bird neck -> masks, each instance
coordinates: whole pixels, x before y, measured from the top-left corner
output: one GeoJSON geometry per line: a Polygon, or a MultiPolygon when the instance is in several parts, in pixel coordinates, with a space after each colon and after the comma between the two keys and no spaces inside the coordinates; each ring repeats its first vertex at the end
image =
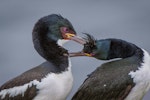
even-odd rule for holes
{"type": "Polygon", "coordinates": [[[45,36],[35,35],[37,36],[33,36],[33,40],[34,46],[37,52],[44,58],[49,62],[50,62],[59,67],[59,66],[66,65],[68,66],[68,57],[66,56],[64,56],[64,52],[65,54],[68,53],[67,50],[58,45],[57,42],[49,39],[45,36]]]}
{"type": "Polygon", "coordinates": [[[143,57],[143,53],[142,49],[141,49],[135,45],[131,43],[118,39],[108,39],[109,42],[110,40],[110,45],[108,54],[107,59],[120,58],[125,58],[133,56],[138,56],[136,57],[142,58],[143,57]]]}
{"type": "Polygon", "coordinates": [[[97,40],[96,43],[97,48],[96,51],[97,52],[95,56],[97,59],[106,60],[117,58],[125,58],[130,57],[135,55],[136,56],[141,58],[143,57],[143,53],[142,49],[141,49],[135,45],[131,43],[118,39],[106,39],[102,40],[97,40]]]}

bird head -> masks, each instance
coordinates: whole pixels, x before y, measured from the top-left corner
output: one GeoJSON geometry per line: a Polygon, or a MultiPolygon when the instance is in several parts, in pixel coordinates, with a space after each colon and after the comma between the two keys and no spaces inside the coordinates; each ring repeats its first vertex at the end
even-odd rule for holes
{"type": "Polygon", "coordinates": [[[93,57],[97,59],[104,60],[106,60],[108,55],[109,45],[110,45],[109,42],[104,41],[106,40],[96,40],[93,36],[86,33],[83,33],[87,36],[83,38],[82,41],[84,47],[83,47],[82,51],[80,51],[77,53],[70,53],[70,56],[74,57],[75,56],[84,56],[93,57]]]}
{"type": "Polygon", "coordinates": [[[55,56],[62,56],[64,54],[68,54],[68,51],[62,47],[63,43],[67,42],[69,40],[73,40],[82,44],[83,44],[80,37],[76,36],[76,33],[71,23],[65,18],[64,18],[60,15],[54,14],[53,14],[43,17],[40,19],[38,21],[35,25],[32,33],[34,46],[38,53],[42,56],[47,59],[54,59],[55,56]]]}

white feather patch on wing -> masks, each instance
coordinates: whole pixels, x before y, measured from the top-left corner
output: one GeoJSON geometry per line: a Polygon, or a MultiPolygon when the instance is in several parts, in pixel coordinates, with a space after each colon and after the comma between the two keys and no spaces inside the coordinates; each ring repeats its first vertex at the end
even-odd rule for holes
{"type": "Polygon", "coordinates": [[[29,88],[33,85],[35,85],[38,90],[39,90],[37,96],[32,100],[66,100],[66,99],[72,88],[73,84],[73,78],[71,68],[71,62],[69,58],[69,63],[68,70],[67,70],[63,72],[58,74],[59,73],[54,74],[56,73],[50,73],[45,77],[42,79],[41,78],[41,82],[40,82],[36,80],[34,80],[28,83],[21,86],[18,86],[0,91],[0,96],[1,96],[0,100],[4,98],[5,98],[6,95],[9,94],[9,97],[13,97],[19,95],[20,93],[23,97],[25,92],[26,92],[27,88],[29,88]]]}
{"type": "Polygon", "coordinates": [[[5,89],[1,91],[0,92],[1,99],[5,98],[5,97],[8,93],[10,97],[12,97],[16,96],[20,94],[22,94],[23,97],[24,95],[24,94],[27,89],[28,87],[29,89],[32,85],[36,85],[40,83],[38,82],[40,81],[34,80],[30,82],[26,84],[25,84],[22,86],[17,86],[12,88],[6,89],[5,89]]]}

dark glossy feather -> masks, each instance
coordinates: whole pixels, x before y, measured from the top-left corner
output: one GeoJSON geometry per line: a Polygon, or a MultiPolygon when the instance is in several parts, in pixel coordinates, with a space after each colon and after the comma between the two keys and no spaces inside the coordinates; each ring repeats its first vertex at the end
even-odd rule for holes
{"type": "Polygon", "coordinates": [[[130,76],[128,72],[137,70],[140,61],[137,57],[133,56],[131,57],[119,60],[106,63],[97,68],[94,72],[92,72],[89,76],[84,82],[76,93],[73,97],[72,100],[124,100],[127,95],[128,95],[131,90],[135,85],[133,82],[133,80],[130,76]]]}

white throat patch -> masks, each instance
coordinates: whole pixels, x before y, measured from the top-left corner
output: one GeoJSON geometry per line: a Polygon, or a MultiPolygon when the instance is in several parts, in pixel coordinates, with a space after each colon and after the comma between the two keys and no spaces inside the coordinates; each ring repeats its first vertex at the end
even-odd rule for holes
{"type": "Polygon", "coordinates": [[[59,46],[63,46],[65,43],[69,41],[70,40],[60,39],[57,41],[57,43],[59,46]]]}

